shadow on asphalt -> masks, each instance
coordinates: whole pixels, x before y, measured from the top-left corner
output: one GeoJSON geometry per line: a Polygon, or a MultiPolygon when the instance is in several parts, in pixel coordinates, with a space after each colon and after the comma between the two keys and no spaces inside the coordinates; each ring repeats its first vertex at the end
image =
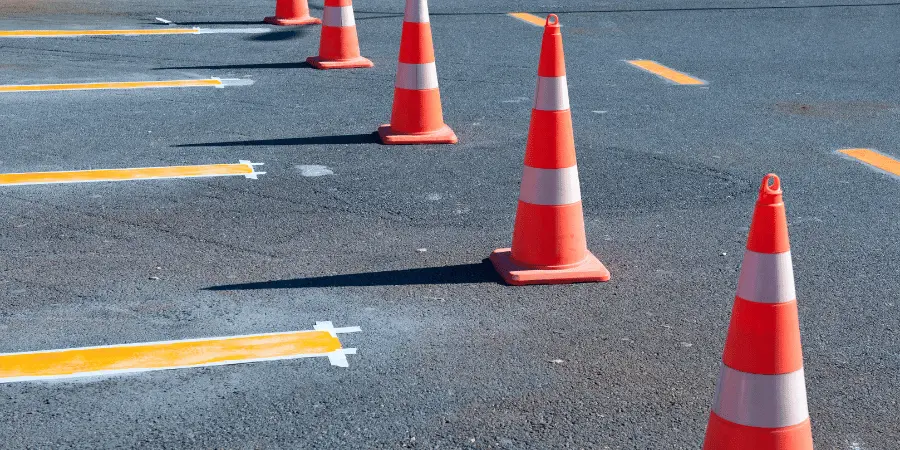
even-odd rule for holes
{"type": "Polygon", "coordinates": [[[272,63],[247,64],[229,65],[195,66],[171,67],[166,67],[156,68],[152,70],[200,70],[204,69],[213,70],[242,69],[285,69],[308,68],[313,68],[310,64],[304,61],[305,62],[272,63]]]}
{"type": "Polygon", "coordinates": [[[274,31],[250,36],[246,38],[246,40],[257,41],[280,41],[297,39],[305,37],[310,34],[309,28],[301,28],[299,29],[293,29],[281,31],[274,31]]]}
{"type": "Polygon", "coordinates": [[[286,289],[307,288],[338,287],[396,286],[405,285],[443,284],[480,283],[494,282],[502,285],[502,280],[494,269],[489,260],[485,259],[481,263],[388,271],[374,272],[281,280],[207,287],[203,289],[214,291],[237,290],[286,289]]]}
{"type": "Polygon", "coordinates": [[[240,141],[187,144],[176,145],[175,147],[214,147],[266,145],[312,145],[335,144],[358,144],[381,143],[377,132],[372,133],[345,135],[321,136],[294,138],[240,141]]]}

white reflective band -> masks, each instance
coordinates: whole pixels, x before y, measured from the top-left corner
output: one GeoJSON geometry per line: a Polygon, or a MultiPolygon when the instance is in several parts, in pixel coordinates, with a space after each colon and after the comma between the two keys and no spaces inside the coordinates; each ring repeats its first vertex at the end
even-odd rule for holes
{"type": "Polygon", "coordinates": [[[713,408],[716,415],[730,422],[742,425],[765,428],[779,428],[798,424],[809,418],[803,368],[789,374],[765,375],[745,373],[722,365],[719,376],[713,408]]]}
{"type": "Polygon", "coordinates": [[[438,88],[438,82],[435,62],[419,64],[398,63],[397,73],[395,87],[399,88],[417,90],[431,89],[438,88]]]}
{"type": "Polygon", "coordinates": [[[565,110],[569,109],[569,101],[566,76],[556,77],[539,77],[535,97],[535,101],[534,108],[538,110],[555,111],[565,110]]]}
{"type": "Polygon", "coordinates": [[[426,0],[407,0],[404,15],[404,21],[407,22],[426,23],[430,22],[428,8],[426,0]]]}
{"type": "Polygon", "coordinates": [[[746,249],[737,288],[737,296],[750,301],[762,303],[780,303],[795,300],[796,298],[791,256],[790,252],[772,254],[758,253],[746,249]]]}
{"type": "Polygon", "coordinates": [[[322,23],[324,26],[337,27],[342,27],[355,26],[355,20],[352,6],[332,7],[326,6],[324,9],[322,23]]]}
{"type": "Polygon", "coordinates": [[[542,169],[525,166],[522,177],[519,200],[528,203],[538,205],[566,205],[578,202],[581,198],[577,166],[559,169],[542,169]]]}

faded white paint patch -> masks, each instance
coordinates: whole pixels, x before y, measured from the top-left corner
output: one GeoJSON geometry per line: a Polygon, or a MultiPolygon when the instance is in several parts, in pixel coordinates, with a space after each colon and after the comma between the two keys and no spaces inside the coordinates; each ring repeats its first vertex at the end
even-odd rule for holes
{"type": "Polygon", "coordinates": [[[426,199],[430,201],[440,201],[443,197],[441,194],[437,193],[431,193],[426,195],[426,199]]]}
{"type": "Polygon", "coordinates": [[[222,86],[246,86],[254,84],[254,80],[250,79],[220,79],[213,77],[218,80],[222,83],[222,86]]]}
{"type": "Polygon", "coordinates": [[[299,173],[305,177],[317,177],[322,176],[333,175],[334,173],[331,169],[325,166],[321,165],[298,165],[294,167],[301,172],[299,173]]]}
{"type": "Polygon", "coordinates": [[[509,100],[505,100],[501,102],[503,103],[521,103],[530,100],[528,97],[516,97],[514,98],[509,100]]]}

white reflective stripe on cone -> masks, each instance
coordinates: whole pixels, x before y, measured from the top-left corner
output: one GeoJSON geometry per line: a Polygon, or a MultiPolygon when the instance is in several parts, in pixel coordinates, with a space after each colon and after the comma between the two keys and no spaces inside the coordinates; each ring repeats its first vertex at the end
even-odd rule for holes
{"type": "Polygon", "coordinates": [[[779,428],[798,424],[809,418],[803,368],[789,374],[771,375],[751,374],[732,369],[723,364],[720,371],[713,408],[716,415],[730,422],[742,425],[765,428],[779,428]]]}
{"type": "Polygon", "coordinates": [[[763,303],[779,303],[788,302],[796,299],[792,262],[790,251],[776,254],[758,253],[746,249],[742,265],[737,290],[737,296],[748,301],[763,303]]]}
{"type": "Polygon", "coordinates": [[[397,73],[395,87],[405,89],[418,90],[433,89],[438,88],[438,80],[436,70],[436,64],[432,61],[431,63],[417,64],[398,63],[397,73]]]}
{"type": "Polygon", "coordinates": [[[428,8],[426,0],[407,0],[404,15],[404,21],[407,22],[426,23],[430,22],[428,8]]]}
{"type": "Polygon", "coordinates": [[[352,6],[332,7],[326,6],[324,9],[322,23],[324,26],[341,27],[355,26],[355,20],[352,6]]]}
{"type": "Polygon", "coordinates": [[[559,169],[542,169],[524,166],[520,190],[519,200],[528,203],[538,205],[566,205],[578,202],[581,198],[577,166],[559,169]]]}
{"type": "Polygon", "coordinates": [[[534,109],[550,111],[557,111],[569,109],[569,101],[567,85],[567,81],[565,76],[555,77],[539,77],[535,97],[534,109]]]}

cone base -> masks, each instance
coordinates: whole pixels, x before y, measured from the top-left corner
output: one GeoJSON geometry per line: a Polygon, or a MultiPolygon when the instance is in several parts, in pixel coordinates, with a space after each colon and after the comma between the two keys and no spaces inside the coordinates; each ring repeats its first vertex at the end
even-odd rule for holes
{"type": "Polygon", "coordinates": [[[489,258],[496,270],[507,284],[514,285],[549,284],[567,284],[581,282],[599,282],[608,281],[611,276],[608,270],[590,251],[586,260],[578,266],[564,269],[535,269],[522,266],[514,262],[511,258],[511,248],[504,248],[493,251],[489,258]]]}
{"type": "Polygon", "coordinates": [[[392,145],[417,144],[458,144],[458,139],[454,132],[449,126],[445,125],[437,131],[413,134],[401,134],[392,130],[389,123],[378,128],[378,133],[383,144],[392,145]]]}
{"type": "Polygon", "coordinates": [[[320,70],[337,69],[362,68],[369,68],[374,67],[374,63],[370,60],[363,57],[359,57],[346,60],[332,61],[322,61],[318,55],[313,57],[308,57],[305,61],[315,68],[320,70]]]}
{"type": "Polygon", "coordinates": [[[703,445],[703,450],[813,450],[811,427],[809,418],[798,424],[779,428],[762,428],[736,424],[728,421],[711,412],[703,445]]]}
{"type": "Polygon", "coordinates": [[[296,18],[280,18],[273,16],[264,18],[264,22],[269,24],[281,26],[302,25],[322,24],[320,19],[311,16],[307,16],[296,18]]]}

